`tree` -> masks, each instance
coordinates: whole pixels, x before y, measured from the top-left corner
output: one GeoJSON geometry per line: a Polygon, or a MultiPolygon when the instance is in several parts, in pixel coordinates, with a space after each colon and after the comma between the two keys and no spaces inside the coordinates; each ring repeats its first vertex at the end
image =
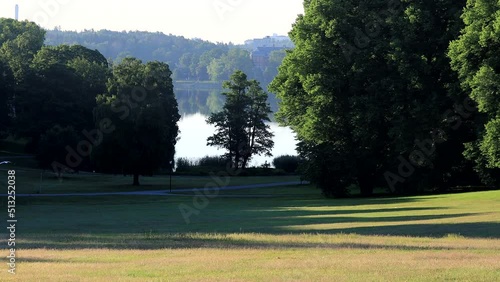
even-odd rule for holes
{"type": "Polygon", "coordinates": [[[247,80],[246,74],[241,71],[236,71],[231,77],[230,81],[226,81],[222,86],[230,91],[222,94],[226,97],[226,101],[221,112],[214,113],[207,119],[207,123],[215,125],[216,129],[216,133],[207,139],[207,145],[220,147],[227,151],[226,157],[230,162],[232,169],[244,169],[253,155],[266,155],[271,156],[271,150],[274,146],[273,135],[268,124],[271,111],[269,104],[267,102],[267,93],[263,91],[258,82],[254,80],[247,80]]]}
{"type": "MultiPolygon", "coordinates": [[[[41,135],[36,157],[38,161],[41,168],[45,169],[52,168],[53,162],[65,163],[67,154],[66,146],[75,146],[80,140],[78,133],[70,126],[63,128],[59,125],[55,125],[55,126],[48,130],[43,134],[41,135]]],[[[60,177],[62,171],[58,171],[59,175],[57,176],[60,177]]]]}
{"type": "Polygon", "coordinates": [[[278,73],[278,69],[286,55],[286,50],[276,50],[270,52],[269,57],[268,65],[266,67],[263,73],[263,78],[266,79],[265,84],[269,84],[272,80],[278,73]]]}
{"type": "Polygon", "coordinates": [[[0,139],[7,135],[9,128],[12,116],[12,102],[14,91],[14,86],[15,82],[13,77],[7,64],[0,59],[0,139]]]}
{"type": "Polygon", "coordinates": [[[250,58],[250,55],[248,51],[236,48],[231,48],[227,53],[223,55],[219,58],[214,58],[208,66],[207,71],[212,81],[219,81],[228,79],[236,70],[241,70],[246,73],[253,73],[253,64],[250,58]]]}
{"type": "Polygon", "coordinates": [[[42,48],[45,37],[45,30],[44,30],[34,22],[22,21],[18,21],[11,19],[0,18],[0,57],[3,57],[8,63],[16,80],[19,82],[23,79],[35,54],[42,48]]]}
{"type": "Polygon", "coordinates": [[[298,169],[301,161],[299,157],[297,156],[287,155],[283,155],[275,158],[274,157],[273,164],[276,169],[281,169],[286,172],[289,173],[293,173],[297,172],[298,169]]]}
{"type": "Polygon", "coordinates": [[[31,138],[29,146],[32,150],[36,149],[39,138],[45,132],[57,124],[63,127],[72,126],[76,131],[80,132],[85,129],[91,129],[94,125],[92,112],[96,104],[96,96],[106,91],[106,81],[109,76],[108,64],[106,60],[98,51],[94,51],[78,45],[71,46],[64,45],[55,47],[50,46],[44,47],[35,55],[22,83],[17,86],[16,99],[14,103],[16,110],[15,126],[17,134],[21,136],[31,138]]]}
{"type": "Polygon", "coordinates": [[[168,64],[157,62],[150,62],[143,64],[140,60],[133,58],[125,58],[121,63],[113,67],[113,75],[107,86],[108,90],[106,94],[99,96],[97,100],[98,105],[95,111],[95,117],[97,129],[105,123],[109,133],[103,137],[103,143],[94,150],[93,158],[98,170],[105,172],[133,174],[133,185],[139,185],[139,175],[152,175],[159,167],[170,167],[173,163],[178,132],[177,122],[180,118],[174,93],[170,70],[168,64]]]}
{"type": "Polygon", "coordinates": [[[478,105],[478,109],[484,116],[483,126],[479,127],[478,132],[479,138],[475,141],[467,143],[465,154],[468,158],[476,162],[476,169],[489,184],[494,184],[494,180],[488,170],[495,167],[497,172],[496,181],[498,181],[498,168],[500,168],[500,42],[500,3],[495,0],[469,0],[462,16],[465,25],[459,38],[451,43],[449,53],[452,67],[458,74],[462,83],[462,87],[478,105]]]}
{"type": "MultiPolygon", "coordinates": [[[[458,17],[463,3],[449,0],[400,2],[396,1],[367,1],[314,0],[305,2],[305,14],[298,17],[290,35],[296,47],[287,54],[277,76],[270,86],[270,90],[278,95],[281,101],[277,117],[281,124],[290,126],[298,134],[300,155],[309,161],[308,174],[327,196],[346,196],[348,186],[357,185],[365,196],[371,195],[375,186],[387,186],[384,175],[395,168],[397,173],[401,158],[409,158],[412,152],[418,149],[418,140],[427,140],[436,128],[446,125],[442,115],[464,94],[453,92],[457,79],[449,70],[449,61],[446,57],[447,44],[459,31],[458,17]]],[[[398,177],[396,182],[390,182],[390,187],[401,192],[415,192],[421,187],[423,176],[435,173],[438,180],[433,185],[443,181],[451,168],[447,167],[437,171],[431,170],[438,150],[430,150],[430,154],[422,159],[411,163],[412,172],[398,177]]],[[[430,146],[434,148],[437,142],[431,142],[430,146]]],[[[460,150],[456,150],[454,155],[460,155],[460,150]]]]}
{"type": "Polygon", "coordinates": [[[22,22],[11,19],[0,18],[0,136],[10,133],[13,119],[16,115],[15,106],[16,93],[28,70],[34,55],[43,45],[45,31],[38,26],[34,22],[22,21],[22,22]]]}

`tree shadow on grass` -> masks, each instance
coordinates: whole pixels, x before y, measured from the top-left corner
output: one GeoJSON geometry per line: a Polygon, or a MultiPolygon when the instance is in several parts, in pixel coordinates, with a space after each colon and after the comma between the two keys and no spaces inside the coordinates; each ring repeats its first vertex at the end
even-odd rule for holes
{"type": "MultiPolygon", "coordinates": [[[[158,249],[213,248],[221,249],[236,248],[270,249],[307,248],[323,248],[336,249],[341,248],[364,249],[430,250],[465,249],[469,246],[454,246],[450,247],[432,246],[399,245],[366,243],[308,243],[286,242],[269,242],[229,238],[223,234],[238,233],[238,223],[228,224],[228,228],[221,230],[211,230],[205,227],[203,232],[193,236],[188,233],[178,233],[174,234],[164,230],[159,231],[152,229],[148,232],[136,233],[132,232],[100,233],[88,229],[86,234],[67,233],[23,234],[23,239],[19,243],[19,249],[120,249],[141,249],[154,250],[158,249]]],[[[278,234],[348,234],[392,236],[427,237],[441,238],[453,234],[474,238],[500,238],[500,223],[496,222],[446,224],[442,223],[430,224],[413,224],[409,223],[386,226],[371,226],[340,228],[335,228],[317,230],[309,228],[309,224],[327,224],[348,222],[411,222],[420,220],[443,219],[471,215],[469,214],[452,214],[448,215],[400,216],[370,218],[350,217],[320,217],[298,222],[296,218],[277,217],[273,218],[259,218],[254,215],[249,217],[259,224],[246,227],[244,233],[278,234]],[[290,224],[295,224],[292,229],[290,224]]],[[[210,224],[210,222],[201,222],[201,224],[210,224]]]]}
{"type": "Polygon", "coordinates": [[[250,210],[247,212],[253,213],[257,213],[270,215],[269,217],[281,216],[280,217],[287,216],[285,217],[301,216],[340,215],[364,214],[375,213],[394,213],[409,212],[428,211],[432,211],[445,210],[448,208],[438,207],[417,207],[395,208],[389,208],[367,209],[343,209],[335,210],[331,209],[325,210],[308,210],[300,208],[288,209],[279,207],[279,209],[267,210],[250,210]]]}
{"type": "Polygon", "coordinates": [[[342,217],[336,216],[332,217],[324,216],[326,214],[321,213],[322,216],[306,217],[307,218],[287,217],[260,218],[254,217],[262,224],[267,221],[269,221],[269,225],[276,227],[282,225],[289,226],[295,222],[295,226],[303,225],[320,224],[352,223],[369,223],[392,222],[408,222],[415,221],[430,220],[454,218],[470,216],[479,214],[466,213],[460,214],[427,215],[421,215],[411,216],[412,215],[401,216],[368,217],[342,217]],[[280,224],[281,221],[287,224],[280,224]]]}
{"type": "Polygon", "coordinates": [[[18,254],[18,258],[16,260],[17,263],[57,263],[66,262],[62,259],[54,259],[40,258],[30,257],[26,257],[21,254],[18,254]]]}
{"type": "MultiPolygon", "coordinates": [[[[500,223],[491,222],[471,223],[459,223],[455,224],[443,223],[426,223],[425,220],[443,220],[469,216],[478,214],[466,214],[403,216],[371,217],[346,217],[332,216],[333,217],[322,216],[301,218],[284,216],[280,217],[267,217],[251,216],[247,219],[243,218],[238,221],[230,222],[224,219],[215,219],[207,223],[216,226],[221,226],[222,221],[227,224],[227,228],[221,228],[210,230],[204,229],[209,232],[224,233],[233,233],[244,232],[270,234],[335,234],[344,233],[348,234],[373,235],[407,236],[414,237],[441,237],[451,234],[455,234],[467,237],[476,238],[500,238],[500,223]],[[362,227],[351,227],[343,228],[342,225],[359,224],[366,225],[362,227]],[[365,226],[370,224],[371,222],[373,226],[365,226]]],[[[196,229],[198,223],[194,223],[196,229]]],[[[206,222],[201,223],[206,225],[206,222]]]]}
{"type": "Polygon", "coordinates": [[[427,200],[433,199],[433,197],[425,196],[427,197],[420,197],[416,196],[412,197],[397,197],[389,196],[385,197],[367,198],[357,198],[335,199],[326,199],[322,196],[318,195],[315,197],[310,197],[306,199],[299,197],[293,197],[296,195],[291,195],[286,198],[288,198],[287,203],[283,206],[298,207],[308,207],[331,206],[340,206],[338,207],[347,206],[376,205],[389,205],[409,203],[418,202],[423,202],[427,200]]]}
{"type": "MultiPolygon", "coordinates": [[[[206,230],[209,232],[224,232],[229,233],[243,230],[246,232],[256,232],[270,234],[289,232],[309,233],[324,232],[325,229],[317,230],[307,230],[308,226],[313,225],[322,225],[335,226],[335,224],[348,223],[372,223],[376,224],[387,222],[410,222],[417,221],[446,219],[478,215],[473,213],[453,214],[419,215],[412,215],[373,217],[336,216],[339,214],[319,211],[315,214],[310,213],[305,215],[295,212],[277,214],[273,211],[263,212],[260,211],[247,214],[243,217],[233,219],[221,217],[204,219],[200,221],[191,223],[192,225],[205,224],[209,224],[220,227],[216,230],[206,230]],[[293,228],[288,227],[293,226],[293,228]]],[[[347,232],[351,234],[357,232],[347,232]]],[[[340,229],[331,229],[335,231],[340,229]]],[[[408,235],[412,235],[410,231],[408,235]]]]}
{"type": "Polygon", "coordinates": [[[481,222],[477,223],[447,223],[425,224],[408,224],[384,226],[370,226],[346,228],[332,229],[323,230],[301,229],[287,230],[287,228],[279,228],[284,232],[289,231],[293,233],[314,233],[316,232],[330,234],[336,234],[341,233],[365,235],[396,236],[429,237],[434,238],[438,238],[446,236],[450,234],[454,234],[469,238],[479,238],[500,239],[500,223],[496,222],[481,222]]]}

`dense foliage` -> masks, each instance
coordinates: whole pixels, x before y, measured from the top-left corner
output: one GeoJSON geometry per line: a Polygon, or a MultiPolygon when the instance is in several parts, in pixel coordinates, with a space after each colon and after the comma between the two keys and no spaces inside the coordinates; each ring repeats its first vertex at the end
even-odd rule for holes
{"type": "MultiPolygon", "coordinates": [[[[102,53],[109,61],[118,62],[128,56],[135,57],[145,62],[152,61],[158,61],[167,63],[173,72],[172,76],[176,89],[176,96],[179,102],[179,110],[183,113],[187,114],[200,112],[206,114],[221,110],[224,101],[219,98],[220,86],[224,80],[229,80],[232,73],[237,70],[241,70],[247,74],[249,78],[257,80],[265,88],[277,74],[278,68],[285,55],[285,50],[277,50],[271,51],[267,64],[263,67],[254,66],[251,57],[251,47],[219,43],[213,43],[199,39],[188,39],[181,36],[167,35],[159,32],[155,33],[138,31],[120,32],[105,30],[87,30],[80,32],[54,30],[47,30],[45,44],[56,46],[62,44],[77,44],[102,53]],[[212,82],[218,85],[217,89],[207,89],[200,82],[212,82]],[[189,87],[185,87],[184,82],[188,82],[189,87]]],[[[277,110],[277,101],[275,95],[271,93],[268,98],[273,110],[277,110]]]]}
{"type": "Polygon", "coordinates": [[[121,63],[113,66],[112,76],[107,84],[108,92],[97,97],[97,106],[95,112],[96,129],[102,127],[102,123],[106,123],[104,131],[109,130],[109,134],[104,137],[101,145],[97,147],[93,156],[95,160],[97,169],[104,172],[131,174],[134,176],[134,185],[139,185],[139,175],[152,175],[158,167],[169,167],[173,165],[178,129],[177,123],[180,118],[174,94],[170,70],[167,64],[158,62],[150,62],[143,64],[140,60],[133,58],[125,58],[121,63]]]}
{"type": "Polygon", "coordinates": [[[237,71],[231,76],[231,80],[224,83],[224,88],[229,91],[222,94],[227,98],[222,111],[214,113],[207,119],[207,123],[214,125],[216,128],[216,133],[208,138],[207,144],[211,146],[215,146],[226,150],[225,158],[230,162],[231,168],[236,170],[245,168],[252,156],[265,154],[271,157],[271,150],[274,146],[273,135],[268,124],[271,111],[269,104],[267,102],[267,93],[263,91],[258,82],[254,80],[247,80],[246,74],[241,71],[237,71]]]}
{"type": "Polygon", "coordinates": [[[45,31],[35,24],[27,21],[22,22],[0,18],[0,137],[10,136],[28,139],[26,152],[35,154],[42,168],[52,169],[59,175],[66,171],[93,170],[104,172],[118,172],[134,175],[134,184],[139,184],[139,175],[152,174],[160,167],[172,167],[178,132],[177,122],[180,118],[173,90],[172,74],[167,64],[158,62],[142,63],[139,59],[125,58],[118,64],[110,66],[107,59],[98,51],[78,45],[43,46],[45,31]]]}
{"type": "MultiPolygon", "coordinates": [[[[290,34],[296,49],[272,51],[265,66],[253,63],[248,50],[229,44],[217,44],[159,33],[98,31],[66,32],[55,30],[46,32],[34,23],[0,19],[0,137],[27,138],[27,152],[37,153],[40,165],[60,173],[65,170],[93,169],[104,172],[134,174],[134,184],[139,184],[139,175],[152,174],[160,167],[172,168],[178,132],[178,103],[190,111],[217,111],[206,120],[216,127],[216,133],[207,139],[208,144],[226,149],[225,159],[235,171],[245,167],[255,154],[269,155],[274,144],[268,124],[271,111],[267,93],[261,88],[274,78],[269,88],[281,99],[277,119],[297,132],[299,157],[277,157],[275,166],[290,172],[295,170],[300,159],[300,170],[328,196],[346,197],[352,188],[359,189],[362,195],[370,196],[378,186],[402,194],[418,193],[428,189],[446,191],[455,186],[498,185],[500,180],[500,3],[495,0],[387,1],[383,0],[305,0],[305,14],[298,17],[290,34]],[[180,90],[176,98],[173,91],[174,79],[180,90]],[[223,85],[226,92],[221,95],[220,80],[228,80],[223,85]]],[[[207,158],[196,164],[205,167],[222,167],[220,159],[207,158]]],[[[176,165],[181,169],[194,164],[182,159],[176,165]]]]}
{"type": "Polygon", "coordinates": [[[244,48],[231,44],[213,43],[199,39],[188,39],[181,36],[167,35],[159,32],[155,33],[138,31],[120,32],[105,30],[86,30],[81,32],[61,31],[56,29],[47,31],[46,45],[78,44],[93,50],[98,50],[107,58],[113,61],[119,61],[128,56],[136,57],[146,62],[151,61],[161,61],[170,65],[173,73],[172,77],[175,81],[179,80],[204,81],[210,80],[215,81],[221,81],[228,80],[234,71],[241,70],[248,74],[250,78],[256,79],[266,86],[272,80],[283,57],[278,55],[284,51],[274,51],[278,54],[271,55],[269,66],[262,70],[254,66],[250,57],[250,52],[244,48]]]}
{"type": "Polygon", "coordinates": [[[478,139],[466,144],[467,148],[466,157],[475,162],[475,168],[480,174],[484,181],[494,184],[498,184],[498,179],[493,178],[488,172],[488,168],[500,169],[500,2],[493,0],[469,0],[462,18],[466,24],[459,38],[451,43],[449,55],[452,60],[452,68],[459,73],[462,83],[462,87],[478,105],[479,111],[483,113],[486,125],[478,129],[478,139]]]}
{"type": "Polygon", "coordinates": [[[273,159],[273,165],[276,169],[280,169],[288,173],[296,173],[299,167],[300,161],[300,157],[296,156],[288,155],[282,155],[284,156],[280,156],[273,159]]]}
{"type": "Polygon", "coordinates": [[[377,185],[402,193],[414,193],[426,187],[444,190],[456,184],[479,185],[477,174],[472,171],[472,163],[463,157],[464,143],[474,141],[476,129],[481,126],[481,116],[477,114],[474,105],[467,98],[467,93],[460,89],[458,78],[451,69],[447,53],[449,42],[457,37],[463,25],[459,17],[466,1],[362,1],[313,0],[305,2],[305,14],[298,17],[290,35],[297,48],[288,53],[271,88],[282,100],[277,117],[282,124],[291,126],[298,133],[300,154],[307,160],[307,175],[329,196],[345,196],[352,185],[358,186],[364,195],[370,195],[377,185]]]}

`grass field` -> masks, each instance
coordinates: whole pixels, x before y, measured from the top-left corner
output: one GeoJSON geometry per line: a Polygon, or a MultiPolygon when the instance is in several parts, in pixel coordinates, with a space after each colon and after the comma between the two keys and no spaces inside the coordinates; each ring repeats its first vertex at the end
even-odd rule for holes
{"type": "MultiPolygon", "coordinates": [[[[0,281],[500,281],[500,191],[399,198],[386,198],[331,200],[323,198],[318,190],[306,185],[233,191],[220,191],[218,195],[211,197],[190,193],[174,196],[135,196],[44,198],[17,199],[17,273],[15,277],[8,274],[6,263],[0,271],[0,281]]],[[[83,176],[72,176],[61,183],[55,191],[92,191],[127,188],[130,179],[116,176],[101,176],[91,181],[83,176]],[[119,179],[125,182],[116,184],[119,179]]],[[[208,178],[176,178],[176,187],[203,187],[208,178]]],[[[231,185],[265,183],[270,178],[232,178],[231,185]]],[[[36,185],[36,173],[32,175],[18,173],[18,185],[36,185]]],[[[163,183],[166,178],[143,179],[151,188],[166,189],[163,183]]],[[[5,210],[2,222],[6,222],[6,200],[0,200],[0,210],[5,210]]],[[[5,228],[1,228],[3,233],[0,243],[6,249],[5,228]]],[[[281,182],[291,180],[283,177],[270,182],[281,182]]],[[[1,177],[6,180],[5,171],[0,171],[1,177]]]]}
{"type": "MultiPolygon", "coordinates": [[[[116,192],[123,192],[147,190],[168,190],[170,187],[170,181],[169,176],[140,177],[141,187],[136,187],[132,186],[132,176],[114,175],[106,175],[89,173],[69,174],[64,174],[62,178],[58,178],[52,171],[43,171],[36,169],[29,169],[12,166],[5,166],[0,168],[5,169],[16,169],[18,177],[17,182],[18,186],[17,191],[18,194],[32,194],[41,193],[45,194],[72,193],[116,192]]],[[[298,176],[282,176],[268,177],[265,176],[261,177],[227,177],[228,181],[227,185],[263,184],[267,183],[288,182],[294,182],[300,179],[298,176]]],[[[214,182],[210,177],[188,176],[172,176],[172,190],[187,188],[203,188],[208,183],[214,182]]]]}

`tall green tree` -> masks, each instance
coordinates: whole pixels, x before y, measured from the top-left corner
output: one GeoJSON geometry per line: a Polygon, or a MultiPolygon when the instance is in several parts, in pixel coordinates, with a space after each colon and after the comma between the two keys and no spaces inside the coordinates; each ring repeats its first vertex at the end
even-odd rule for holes
{"type": "Polygon", "coordinates": [[[98,51],[94,51],[78,45],[70,46],[54,46],[44,47],[35,55],[22,83],[18,85],[14,104],[16,111],[15,126],[17,134],[21,136],[31,138],[30,146],[31,150],[35,150],[41,135],[46,131],[56,125],[63,127],[72,126],[76,131],[80,132],[85,129],[89,130],[94,127],[93,116],[93,110],[96,105],[96,97],[106,91],[106,81],[109,76],[108,62],[98,51]]]}
{"type": "Polygon", "coordinates": [[[133,174],[133,185],[139,185],[139,175],[151,175],[160,167],[170,167],[173,163],[178,132],[178,127],[177,123],[180,118],[174,93],[170,70],[168,64],[157,62],[150,62],[143,64],[140,60],[133,58],[125,58],[121,63],[113,67],[113,75],[107,85],[108,89],[107,93],[98,97],[98,105],[95,111],[95,120],[98,127],[105,123],[110,132],[103,137],[103,142],[94,149],[93,159],[99,171],[129,174],[133,174]]]}
{"type": "MultiPolygon", "coordinates": [[[[472,169],[473,163],[463,158],[464,143],[474,139],[473,132],[478,123],[478,116],[466,93],[460,89],[458,76],[451,70],[450,61],[447,55],[449,42],[458,37],[463,24],[460,17],[466,1],[439,0],[441,1],[421,1],[401,2],[399,9],[405,14],[391,17],[391,47],[389,51],[388,63],[393,66],[397,76],[393,76],[391,83],[396,91],[391,100],[392,107],[388,108],[392,114],[389,135],[393,143],[395,152],[406,159],[416,171],[410,176],[398,173],[402,177],[392,182],[398,192],[414,193],[426,188],[448,189],[454,185],[476,185],[480,184],[472,169]]],[[[403,163],[399,157],[388,163],[391,172],[399,171],[403,163]]]]}
{"type": "Polygon", "coordinates": [[[271,110],[267,100],[268,95],[260,86],[258,82],[254,80],[247,80],[246,74],[241,71],[236,71],[231,76],[230,81],[226,81],[222,86],[229,91],[222,94],[227,98],[222,111],[217,113],[213,113],[207,120],[208,124],[216,125],[216,133],[207,139],[207,144],[225,149],[227,152],[225,156],[230,162],[233,169],[245,169],[252,156],[264,154],[270,156],[274,143],[272,139],[274,135],[270,130],[269,124],[265,123],[270,121],[269,117],[271,110]]]}
{"type": "MultiPolygon", "coordinates": [[[[397,181],[391,181],[391,188],[402,191],[414,190],[421,185],[422,174],[431,173],[436,154],[434,149],[422,160],[410,163],[413,171],[402,176],[397,172],[403,158],[408,159],[411,153],[420,147],[416,141],[429,139],[432,131],[445,123],[442,116],[446,109],[453,109],[453,102],[458,99],[449,94],[457,79],[449,74],[449,61],[446,57],[447,44],[458,32],[460,28],[458,21],[462,2],[447,0],[435,1],[362,1],[312,0],[305,2],[305,14],[298,17],[290,34],[296,48],[287,54],[277,76],[270,86],[271,91],[276,93],[282,102],[277,117],[282,124],[291,126],[300,140],[299,151],[309,162],[308,176],[329,196],[345,196],[350,185],[357,185],[365,196],[371,195],[375,186],[388,186],[383,175],[396,168],[397,181]]],[[[443,180],[447,168],[443,168],[437,178],[443,180]]],[[[432,149],[437,145],[431,140],[432,149]]]]}
{"type": "Polygon", "coordinates": [[[22,83],[29,69],[29,66],[36,52],[42,47],[44,38],[45,31],[32,22],[24,21],[17,21],[12,19],[0,18],[0,114],[0,135],[10,133],[12,133],[12,120],[16,115],[15,102],[18,89],[23,88],[22,83]]]}
{"type": "Polygon", "coordinates": [[[465,25],[459,38],[450,44],[449,55],[452,61],[451,65],[460,77],[463,88],[477,104],[479,110],[484,116],[484,126],[480,127],[478,131],[479,138],[475,141],[467,143],[467,149],[465,155],[476,162],[476,169],[480,172],[481,176],[493,184],[494,180],[488,172],[489,168],[500,168],[500,37],[500,2],[495,0],[469,0],[462,16],[465,25]]]}
{"type": "Polygon", "coordinates": [[[29,68],[31,61],[37,52],[42,48],[45,37],[45,30],[44,30],[34,22],[24,21],[18,21],[11,19],[0,18],[0,57],[3,57],[8,63],[16,80],[20,82],[26,74],[29,68]]]}

